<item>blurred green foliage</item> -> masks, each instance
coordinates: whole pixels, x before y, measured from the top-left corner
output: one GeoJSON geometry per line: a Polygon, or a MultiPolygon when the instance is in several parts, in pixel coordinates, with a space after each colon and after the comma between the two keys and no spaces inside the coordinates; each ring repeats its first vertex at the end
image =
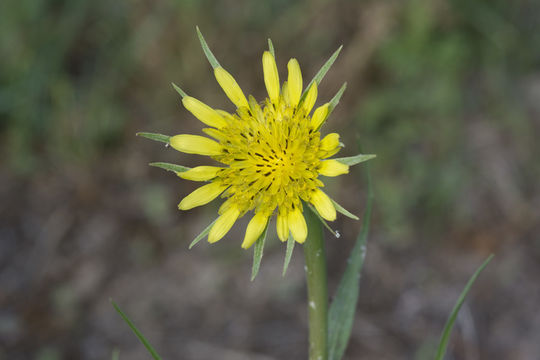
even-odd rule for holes
{"type": "MultiPolygon", "coordinates": [[[[524,197],[534,188],[534,179],[540,175],[538,165],[531,165],[538,155],[528,99],[523,95],[540,66],[540,26],[537,20],[540,4],[529,1],[445,1],[411,0],[402,2],[358,3],[344,0],[333,3],[322,1],[229,2],[225,1],[167,1],[154,3],[138,0],[128,2],[86,1],[21,0],[0,2],[0,113],[1,147],[4,158],[18,174],[27,174],[48,166],[70,163],[92,166],[117,151],[124,154],[136,131],[157,131],[171,133],[179,130],[177,118],[187,118],[186,112],[178,109],[178,97],[170,87],[171,80],[177,82],[196,96],[218,105],[225,104],[197,42],[194,27],[199,24],[218,59],[237,76],[240,84],[256,93],[260,88],[260,53],[268,36],[274,37],[280,68],[284,63],[286,50],[294,48],[308,79],[340,42],[345,45],[341,58],[347,56],[347,45],[363,30],[364,10],[383,5],[391,9],[381,15],[392,18],[386,36],[377,42],[362,74],[342,70],[352,89],[343,96],[343,107],[357,97],[357,109],[347,111],[358,119],[356,125],[366,152],[379,155],[373,165],[377,197],[377,213],[394,238],[410,239],[412,224],[440,230],[443,224],[467,224],[475,221],[478,209],[463,202],[482,180],[478,164],[485,159],[476,155],[470,139],[471,126],[480,119],[500,134],[518,171],[514,179],[524,197]],[[355,79],[365,84],[361,95],[353,93],[355,79]]],[[[185,121],[187,131],[195,121],[185,121]]],[[[338,90],[330,87],[329,94],[338,90]]]]}

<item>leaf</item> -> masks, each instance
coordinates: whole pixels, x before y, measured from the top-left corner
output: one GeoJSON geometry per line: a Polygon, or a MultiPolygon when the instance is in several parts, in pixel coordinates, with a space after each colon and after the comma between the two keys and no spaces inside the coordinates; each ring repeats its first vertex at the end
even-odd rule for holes
{"type": "Polygon", "coordinates": [[[435,358],[437,360],[442,360],[446,351],[452,329],[453,327],[459,311],[464,302],[466,296],[475,281],[479,275],[492,259],[494,256],[492,253],[482,264],[476,271],[469,280],[458,299],[446,323],[442,333],[435,358]]]}
{"type": "Polygon", "coordinates": [[[209,62],[214,69],[221,66],[210,49],[203,36],[199,29],[197,25],[196,29],[201,46],[209,62]]]}
{"type": "Polygon", "coordinates": [[[149,163],[150,167],[151,166],[160,168],[177,173],[180,172],[184,172],[190,170],[190,169],[191,168],[180,165],[170,163],[160,162],[149,163]]]}
{"type": "Polygon", "coordinates": [[[352,166],[365,161],[375,158],[377,156],[374,154],[360,154],[354,156],[339,158],[335,158],[332,160],[336,160],[346,165],[352,166]]]}
{"type": "Polygon", "coordinates": [[[334,97],[330,100],[329,105],[328,113],[326,117],[330,116],[331,113],[339,103],[340,100],[343,94],[346,89],[347,85],[347,83],[345,82],[338,91],[334,97]]]}
{"type": "Polygon", "coordinates": [[[306,87],[301,97],[300,102],[302,102],[306,95],[309,89],[313,82],[316,82],[318,86],[322,80],[337,58],[339,54],[343,47],[343,45],[341,45],[332,55],[321,68],[310,82],[306,87]]]}
{"type": "Polygon", "coordinates": [[[252,270],[251,281],[253,281],[256,277],[259,271],[260,265],[262,259],[264,247],[265,240],[267,235],[268,225],[267,225],[265,229],[261,235],[255,243],[254,248],[254,254],[252,270]]]}
{"type": "Polygon", "coordinates": [[[157,353],[156,351],[132,322],[121,310],[117,304],[111,299],[111,303],[115,309],[119,314],[122,318],[128,325],[138,338],[143,345],[144,345],[148,352],[152,355],[153,359],[157,360],[161,360],[161,358],[157,353]]]}
{"type": "Polygon", "coordinates": [[[332,202],[337,211],[346,216],[355,220],[359,220],[359,218],[355,215],[350,212],[344,208],[342,206],[332,199],[331,200],[332,202]]]}
{"type": "Polygon", "coordinates": [[[275,53],[273,44],[271,40],[272,39],[268,39],[268,43],[269,51],[275,59],[275,53]]]}
{"type": "Polygon", "coordinates": [[[189,250],[190,249],[203,239],[210,231],[212,227],[217,220],[216,218],[215,220],[204,229],[191,243],[189,246],[189,250]]]}
{"type": "Polygon", "coordinates": [[[167,143],[165,144],[170,144],[170,136],[161,134],[145,132],[139,132],[135,134],[137,135],[135,136],[140,136],[152,140],[167,143]]]}
{"type": "Polygon", "coordinates": [[[311,210],[318,218],[325,227],[337,238],[341,237],[340,236],[339,232],[331,228],[328,224],[325,219],[323,219],[315,208],[310,204],[308,204],[308,205],[311,210]]]}
{"type": "Polygon", "coordinates": [[[188,96],[181,88],[174,83],[171,82],[171,83],[173,87],[181,96],[183,98],[187,96],[188,96]]]}
{"type": "Polygon", "coordinates": [[[289,236],[287,242],[287,246],[285,259],[283,269],[282,276],[285,276],[287,270],[292,256],[295,244],[295,241],[293,237],[289,234],[289,236]]]}
{"type": "Polygon", "coordinates": [[[347,262],[347,266],[344,273],[337,290],[336,295],[329,309],[328,344],[328,360],[341,360],[349,340],[354,318],[359,292],[359,283],[361,270],[363,266],[366,253],[366,245],[370,222],[373,198],[373,191],[370,173],[368,166],[367,170],[368,186],[368,194],[366,208],[363,218],[362,229],[357,238],[355,245],[347,262]]]}

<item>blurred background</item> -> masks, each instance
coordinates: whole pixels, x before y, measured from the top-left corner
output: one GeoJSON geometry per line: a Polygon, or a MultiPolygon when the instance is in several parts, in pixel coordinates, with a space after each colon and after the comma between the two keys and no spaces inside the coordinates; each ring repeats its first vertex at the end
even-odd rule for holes
{"type": "MultiPolygon", "coordinates": [[[[176,203],[198,185],[146,164],[157,160],[192,166],[205,162],[201,157],[182,154],[135,135],[136,131],[200,134],[201,124],[182,107],[170,81],[213,106],[233,110],[218,86],[196,38],[195,25],[199,25],[216,57],[237,79],[244,90],[261,100],[265,96],[260,58],[271,36],[282,78],[289,58],[297,57],[308,80],[342,43],[345,49],[321,85],[319,103],[332,97],[345,80],[349,85],[326,130],[342,133],[343,156],[356,155],[360,143],[364,152],[379,155],[371,164],[375,190],[375,206],[357,314],[346,359],[428,359],[453,305],[469,276],[491,252],[497,255],[470,292],[453,334],[447,359],[537,359],[540,355],[540,186],[540,145],[540,2],[528,0],[286,1],[161,1],[8,0],[0,2],[0,360],[110,359],[114,348],[120,350],[120,359],[150,359],[145,351],[108,302],[112,297],[141,329],[165,359],[307,359],[307,323],[302,251],[297,247],[286,278],[280,277],[285,249],[271,230],[258,279],[249,282],[252,252],[240,248],[246,221],[241,221],[224,240],[211,247],[204,241],[188,252],[188,243],[214,219],[219,202],[187,212],[177,211],[176,203]]],[[[340,215],[334,226],[344,235],[338,240],[327,234],[330,289],[333,293],[361,224],[340,215]]],[[[366,199],[365,165],[359,165],[349,176],[330,180],[328,193],[352,212],[363,215],[366,199]]]]}

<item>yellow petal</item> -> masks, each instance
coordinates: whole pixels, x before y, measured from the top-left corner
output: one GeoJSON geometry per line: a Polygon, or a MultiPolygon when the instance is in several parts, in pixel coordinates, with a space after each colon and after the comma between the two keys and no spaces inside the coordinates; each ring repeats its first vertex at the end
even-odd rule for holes
{"type": "Polygon", "coordinates": [[[319,107],[315,110],[311,119],[311,126],[315,129],[319,129],[322,124],[326,118],[328,114],[329,107],[329,103],[328,103],[319,107]]]}
{"type": "Polygon", "coordinates": [[[198,119],[205,124],[213,127],[220,128],[224,127],[227,123],[223,117],[215,110],[202,102],[192,97],[187,96],[182,99],[183,106],[194,115],[198,119]]]}
{"type": "Polygon", "coordinates": [[[221,145],[214,141],[205,137],[196,135],[183,134],[171,137],[170,141],[170,145],[175,149],[182,152],[186,153],[204,155],[210,156],[214,155],[218,155],[222,153],[221,145]]]}
{"type": "Polygon", "coordinates": [[[255,214],[249,223],[247,227],[245,235],[244,240],[241,246],[242,248],[247,249],[252,246],[252,245],[261,235],[266,227],[268,220],[268,216],[260,211],[259,213],[255,214]]]}
{"type": "Polygon", "coordinates": [[[299,64],[297,60],[293,58],[289,61],[288,66],[288,87],[290,104],[293,108],[297,106],[301,96],[303,83],[302,76],[299,64]]]}
{"type": "Polygon", "coordinates": [[[264,81],[270,100],[273,102],[277,102],[279,95],[280,86],[279,83],[279,76],[276,63],[274,58],[269,51],[264,51],[262,62],[263,64],[264,81]]]}
{"type": "Polygon", "coordinates": [[[331,151],[335,149],[339,146],[339,134],[335,133],[330,133],[323,138],[320,143],[320,150],[325,151],[331,151]]]}
{"type": "Polygon", "coordinates": [[[325,160],[321,162],[318,170],[319,174],[326,176],[333,177],[349,173],[349,166],[342,163],[336,160],[325,160]]]}
{"type": "Polygon", "coordinates": [[[240,213],[239,209],[235,206],[231,206],[218,218],[211,229],[209,233],[208,240],[210,243],[214,243],[223,238],[226,234],[231,228],[238,218],[240,213]]]}
{"type": "Polygon", "coordinates": [[[317,97],[317,86],[316,82],[313,82],[308,91],[305,98],[302,106],[307,114],[309,114],[313,107],[316,101],[317,97]]]}
{"type": "Polygon", "coordinates": [[[237,107],[248,106],[247,100],[243,92],[238,84],[231,74],[221,67],[217,67],[214,71],[215,76],[217,81],[224,91],[227,96],[237,107]]]}
{"type": "Polygon", "coordinates": [[[279,239],[283,242],[287,240],[289,235],[288,218],[287,213],[283,213],[279,212],[277,216],[276,228],[279,239]]]}
{"type": "Polygon", "coordinates": [[[328,196],[324,192],[317,188],[313,193],[311,197],[310,201],[315,207],[320,216],[325,219],[329,221],[334,221],[336,218],[336,210],[332,202],[328,196]]]}
{"type": "Polygon", "coordinates": [[[307,226],[305,220],[302,213],[298,207],[288,213],[288,225],[291,233],[296,242],[300,243],[304,243],[307,237],[307,226]]]}
{"type": "Polygon", "coordinates": [[[224,185],[219,182],[214,182],[200,187],[188,195],[179,203],[178,208],[181,210],[188,210],[198,206],[204,205],[215,199],[218,196],[228,187],[228,185],[224,185]]]}
{"type": "Polygon", "coordinates": [[[184,172],[178,172],[177,175],[184,179],[195,181],[205,181],[210,180],[216,177],[217,172],[221,170],[221,167],[209,166],[199,166],[184,172]]]}

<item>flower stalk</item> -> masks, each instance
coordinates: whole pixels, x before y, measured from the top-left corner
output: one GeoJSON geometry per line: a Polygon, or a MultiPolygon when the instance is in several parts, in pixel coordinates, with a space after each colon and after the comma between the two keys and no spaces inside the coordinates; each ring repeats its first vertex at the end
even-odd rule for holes
{"type": "Polygon", "coordinates": [[[327,360],[328,344],[327,334],[328,326],[328,297],[327,282],[326,259],[322,225],[317,216],[310,209],[306,207],[305,214],[308,230],[308,238],[304,245],[304,251],[308,301],[309,325],[309,360],[327,360]]]}

